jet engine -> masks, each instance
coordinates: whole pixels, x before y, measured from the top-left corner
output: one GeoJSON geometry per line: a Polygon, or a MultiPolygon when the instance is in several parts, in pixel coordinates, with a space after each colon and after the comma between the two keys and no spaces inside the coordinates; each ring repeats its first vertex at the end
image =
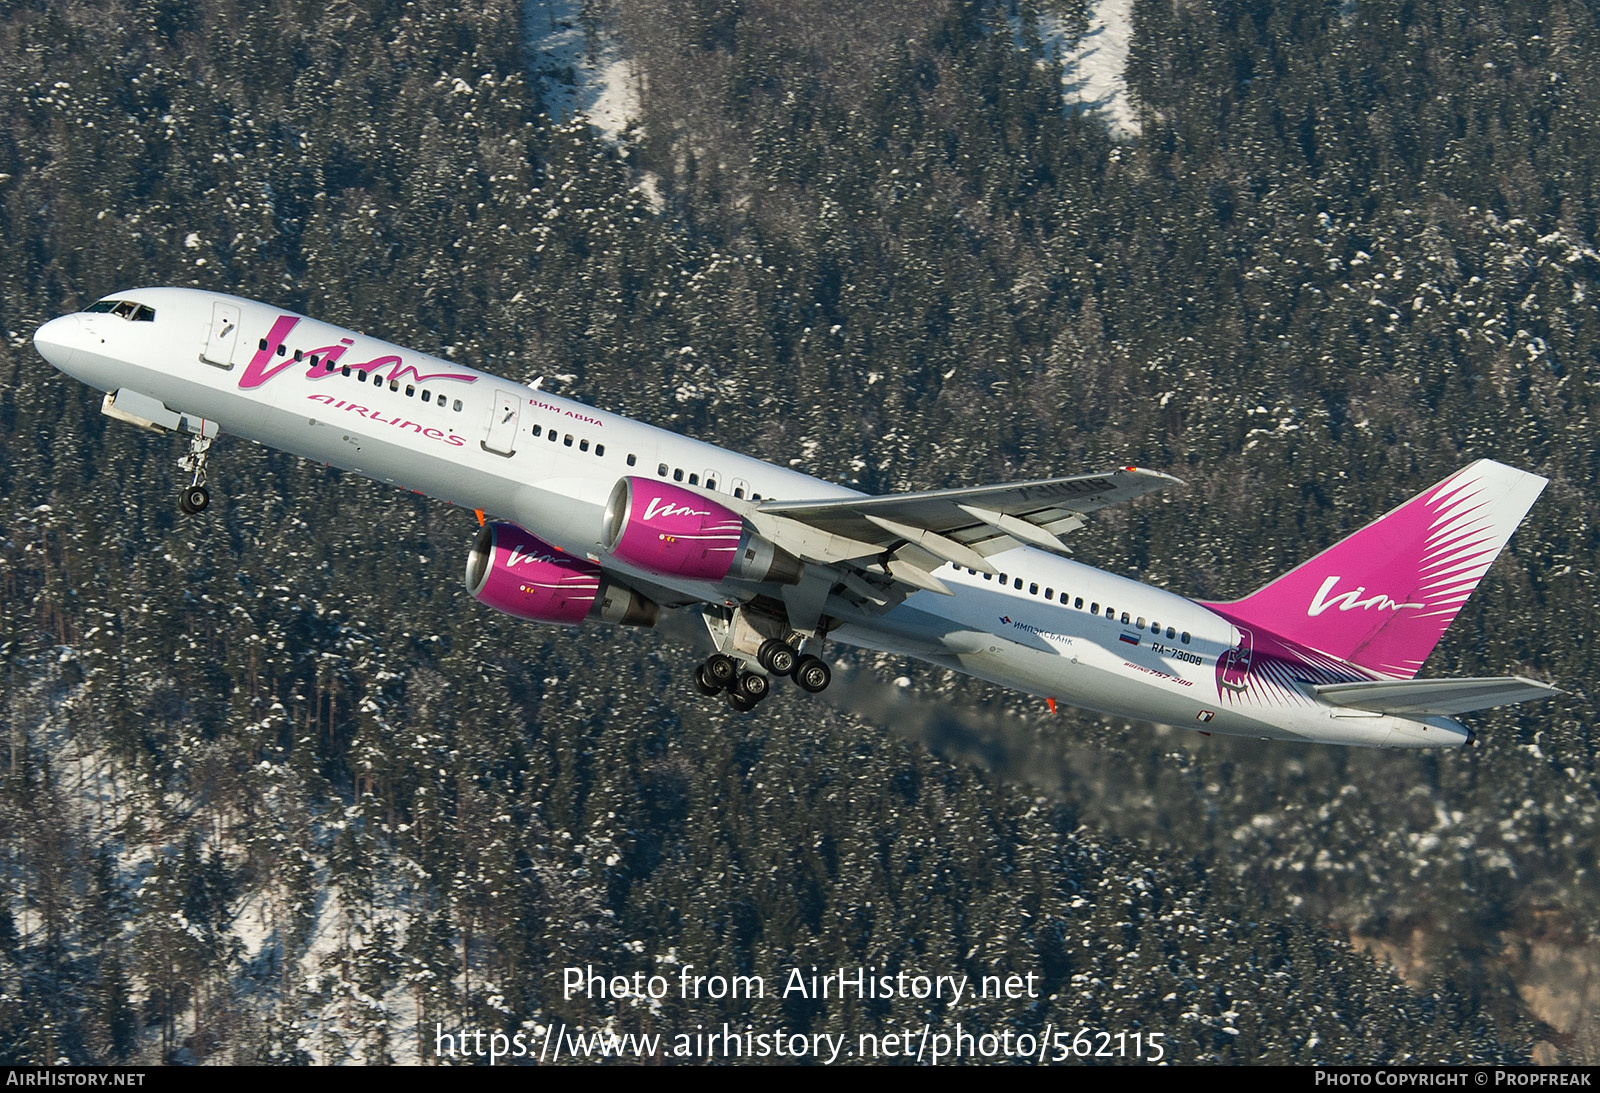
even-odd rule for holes
{"type": "Polygon", "coordinates": [[[658,604],[607,578],[596,565],[556,549],[512,523],[488,523],[481,529],[468,555],[465,583],[471,596],[497,610],[525,619],[559,625],[574,625],[591,618],[624,625],[653,626],[658,618],[658,604]]]}
{"type": "Polygon", "coordinates": [[[755,582],[799,583],[804,563],[746,528],[742,516],[702,494],[659,480],[631,476],[620,479],[610,495],[604,517],[602,544],[616,558],[650,572],[715,582],[728,577],[755,582]]]}

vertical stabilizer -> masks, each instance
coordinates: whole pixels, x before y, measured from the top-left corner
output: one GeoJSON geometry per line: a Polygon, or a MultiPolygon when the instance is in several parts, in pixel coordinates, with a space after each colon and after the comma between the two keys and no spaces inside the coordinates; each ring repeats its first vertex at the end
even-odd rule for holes
{"type": "Polygon", "coordinates": [[[1408,679],[1415,675],[1546,484],[1548,480],[1487,459],[1470,465],[1249,596],[1229,604],[1207,604],[1240,624],[1259,628],[1389,677],[1408,679]]]}

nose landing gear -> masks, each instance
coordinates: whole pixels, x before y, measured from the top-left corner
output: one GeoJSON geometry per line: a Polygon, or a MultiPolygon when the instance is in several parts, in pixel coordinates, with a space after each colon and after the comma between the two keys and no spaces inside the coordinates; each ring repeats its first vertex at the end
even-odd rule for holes
{"type": "Polygon", "coordinates": [[[186,514],[191,515],[199,513],[208,507],[210,501],[209,492],[203,485],[191,485],[183,489],[180,494],[179,505],[181,511],[186,514]]]}
{"type": "Polygon", "coordinates": [[[210,495],[204,484],[206,480],[206,465],[210,448],[215,438],[199,435],[191,439],[188,452],[177,462],[181,470],[192,473],[192,482],[180,492],[179,509],[188,516],[204,511],[210,504],[210,495]]]}

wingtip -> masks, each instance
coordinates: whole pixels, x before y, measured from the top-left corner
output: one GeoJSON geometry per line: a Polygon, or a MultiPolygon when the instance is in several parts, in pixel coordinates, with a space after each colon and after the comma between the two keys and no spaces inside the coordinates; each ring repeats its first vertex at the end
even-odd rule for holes
{"type": "Polygon", "coordinates": [[[1123,472],[1143,477],[1157,479],[1167,484],[1176,485],[1185,485],[1184,480],[1161,471],[1129,465],[1119,469],[1123,472]]]}

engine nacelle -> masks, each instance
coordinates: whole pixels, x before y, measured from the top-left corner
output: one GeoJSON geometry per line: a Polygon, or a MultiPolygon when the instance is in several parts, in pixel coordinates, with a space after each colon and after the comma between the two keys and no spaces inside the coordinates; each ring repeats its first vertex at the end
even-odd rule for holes
{"type": "Polygon", "coordinates": [[[556,625],[575,625],[590,617],[625,625],[654,626],[659,609],[656,603],[605,577],[598,566],[560,551],[511,523],[488,523],[481,529],[469,554],[466,571],[466,588],[475,599],[497,610],[525,619],[556,625]]]}
{"type": "Polygon", "coordinates": [[[746,528],[740,515],[701,494],[658,480],[633,476],[621,478],[612,491],[605,511],[602,544],[616,558],[650,572],[715,582],[728,577],[756,582],[799,583],[804,563],[746,528]]]}

